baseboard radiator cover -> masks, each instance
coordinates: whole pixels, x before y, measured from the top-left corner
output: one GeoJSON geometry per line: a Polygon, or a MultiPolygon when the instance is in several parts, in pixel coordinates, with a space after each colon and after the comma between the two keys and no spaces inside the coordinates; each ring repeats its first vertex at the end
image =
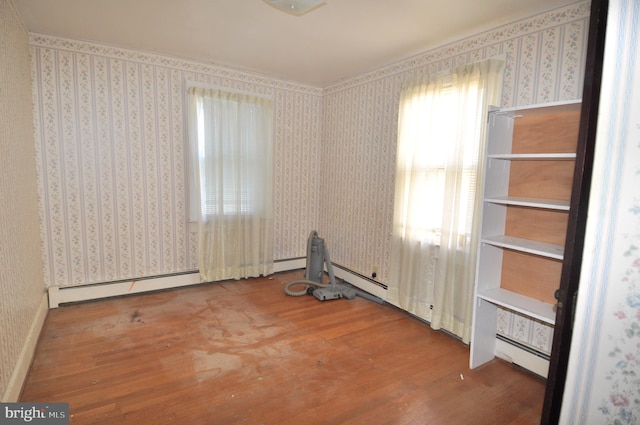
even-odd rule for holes
{"type": "Polygon", "coordinates": [[[353,285],[359,289],[386,301],[387,286],[377,281],[367,278],[340,265],[332,263],[335,277],[342,280],[347,283],[353,285]]]}
{"type": "MultiPolygon", "coordinates": [[[[72,286],[50,286],[48,289],[49,309],[57,308],[62,304],[95,300],[112,297],[135,294],[202,284],[198,271],[147,277],[135,279],[114,281],[72,286]]],[[[295,259],[279,260],[274,262],[274,273],[305,268],[306,258],[293,258],[295,259]]]]}
{"type": "Polygon", "coordinates": [[[495,353],[497,357],[526,369],[544,378],[547,378],[550,361],[550,357],[546,354],[512,340],[501,335],[497,335],[495,353]]]}

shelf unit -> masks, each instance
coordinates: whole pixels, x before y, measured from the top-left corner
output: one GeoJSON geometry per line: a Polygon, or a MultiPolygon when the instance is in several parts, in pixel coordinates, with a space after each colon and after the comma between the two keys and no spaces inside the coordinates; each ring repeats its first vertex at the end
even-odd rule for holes
{"type": "MultiPolygon", "coordinates": [[[[493,359],[496,354],[497,309],[502,308],[553,326],[555,322],[555,304],[554,293],[559,286],[573,175],[575,164],[580,111],[580,101],[571,101],[517,108],[492,109],[489,113],[483,196],[482,224],[476,278],[470,364],[473,369],[493,359]]],[[[538,368],[535,372],[544,375],[538,368]]]]}

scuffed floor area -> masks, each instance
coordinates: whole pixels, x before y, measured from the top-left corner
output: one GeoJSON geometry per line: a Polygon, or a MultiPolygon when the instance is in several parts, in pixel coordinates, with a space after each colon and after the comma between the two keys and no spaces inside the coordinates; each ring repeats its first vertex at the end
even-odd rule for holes
{"type": "Polygon", "coordinates": [[[320,302],[312,296],[288,297],[283,292],[285,283],[302,277],[302,272],[288,272],[265,278],[207,284],[194,287],[65,306],[49,312],[21,401],[70,402],[70,423],[79,424],[337,424],[539,424],[545,385],[544,380],[499,360],[472,371],[468,369],[468,347],[391,306],[377,304],[361,298],[320,302]]]}

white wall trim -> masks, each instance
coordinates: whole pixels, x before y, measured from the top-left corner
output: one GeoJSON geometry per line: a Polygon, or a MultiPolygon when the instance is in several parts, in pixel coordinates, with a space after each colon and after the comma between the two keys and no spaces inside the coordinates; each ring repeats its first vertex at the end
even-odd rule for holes
{"type": "Polygon", "coordinates": [[[383,287],[379,286],[367,279],[362,277],[362,276],[340,266],[333,265],[334,276],[348,283],[381,299],[382,300],[386,301],[387,290],[383,287]]]}
{"type": "MultiPolygon", "coordinates": [[[[168,276],[134,279],[122,281],[72,286],[52,286],[48,288],[49,298],[49,309],[58,308],[60,304],[94,300],[117,296],[135,294],[195,285],[203,283],[197,271],[168,276]]],[[[304,268],[306,262],[305,258],[278,261],[274,263],[274,273],[304,268]]]]}
{"type": "Polygon", "coordinates": [[[508,342],[504,341],[500,339],[496,339],[495,355],[497,357],[522,367],[547,379],[549,366],[549,360],[536,355],[508,342]]]}
{"type": "Polygon", "coordinates": [[[29,371],[39,338],[42,329],[48,312],[47,303],[47,294],[44,293],[39,304],[23,346],[21,350],[10,378],[2,396],[2,402],[18,402],[23,385],[28,375],[29,371]]]}
{"type": "Polygon", "coordinates": [[[306,258],[302,257],[300,258],[296,258],[292,259],[282,260],[274,262],[274,273],[276,273],[294,270],[303,269],[306,267],[306,258]]]}
{"type": "MultiPolygon", "coordinates": [[[[94,300],[111,297],[134,294],[194,285],[202,283],[198,271],[168,276],[144,278],[65,287],[61,286],[52,286],[48,288],[49,296],[49,309],[58,308],[61,304],[94,300]]],[[[384,300],[386,299],[386,289],[353,272],[336,265],[334,271],[336,277],[342,279],[358,288],[384,300]]],[[[274,273],[302,269],[306,268],[306,257],[278,261],[274,262],[274,273]]]]}
{"type": "Polygon", "coordinates": [[[110,282],[77,286],[70,286],[66,287],[56,286],[49,287],[49,308],[57,308],[60,304],[101,299],[110,297],[141,293],[188,286],[202,283],[198,272],[153,278],[134,279],[125,281],[110,282]]]}

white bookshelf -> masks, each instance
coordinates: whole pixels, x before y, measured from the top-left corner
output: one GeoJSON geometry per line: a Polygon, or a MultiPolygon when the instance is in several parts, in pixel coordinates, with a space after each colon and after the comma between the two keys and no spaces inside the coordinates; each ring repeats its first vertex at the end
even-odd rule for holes
{"type": "MultiPolygon", "coordinates": [[[[580,102],[574,101],[518,108],[494,109],[489,112],[483,195],[482,227],[477,266],[470,363],[472,369],[496,357],[497,309],[505,309],[552,326],[555,322],[555,301],[553,294],[559,285],[568,213],[577,138],[580,102]]],[[[539,366],[534,369],[539,374],[539,366]]]]}

